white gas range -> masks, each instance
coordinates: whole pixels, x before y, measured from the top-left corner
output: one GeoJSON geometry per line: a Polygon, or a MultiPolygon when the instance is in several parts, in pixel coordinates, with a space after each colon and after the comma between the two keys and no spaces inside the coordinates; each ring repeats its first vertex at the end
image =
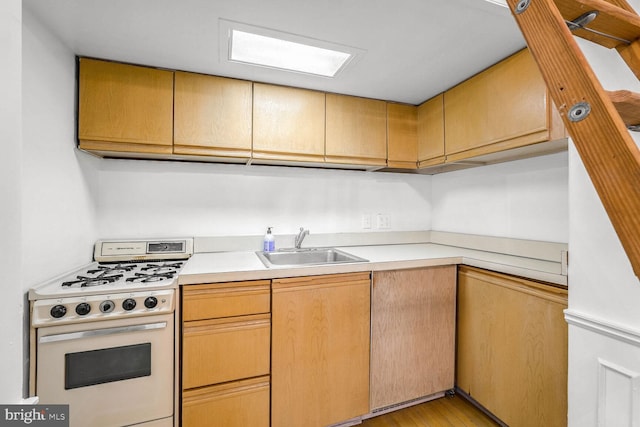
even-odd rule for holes
{"type": "Polygon", "coordinates": [[[31,310],[31,394],[37,395],[43,404],[69,404],[70,426],[109,426],[138,425],[147,427],[174,426],[174,318],[177,276],[186,261],[193,253],[193,238],[155,240],[102,240],[96,243],[94,254],[95,262],[57,277],[31,289],[29,295],[31,310]],[[153,398],[139,399],[135,396],[149,396],[153,398]]]}

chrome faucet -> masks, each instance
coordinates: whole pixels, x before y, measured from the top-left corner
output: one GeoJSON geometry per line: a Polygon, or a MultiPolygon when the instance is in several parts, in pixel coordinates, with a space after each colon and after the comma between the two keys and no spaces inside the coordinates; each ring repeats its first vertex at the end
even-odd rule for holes
{"type": "Polygon", "coordinates": [[[300,249],[303,241],[305,237],[309,234],[309,230],[306,230],[302,227],[300,227],[300,230],[298,234],[295,239],[295,247],[296,249],[300,249]]]}

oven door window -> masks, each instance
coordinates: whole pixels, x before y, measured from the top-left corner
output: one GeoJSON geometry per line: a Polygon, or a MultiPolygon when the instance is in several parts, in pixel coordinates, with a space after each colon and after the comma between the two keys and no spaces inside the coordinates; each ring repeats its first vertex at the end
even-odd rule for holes
{"type": "Polygon", "coordinates": [[[140,344],[65,354],[65,390],[99,384],[142,377],[151,375],[151,343],[140,344]]]}

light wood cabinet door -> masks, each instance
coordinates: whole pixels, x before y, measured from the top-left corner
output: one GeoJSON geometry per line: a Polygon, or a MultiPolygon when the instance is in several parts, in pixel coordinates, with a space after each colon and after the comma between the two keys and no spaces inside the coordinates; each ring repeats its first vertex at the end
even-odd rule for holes
{"type": "Polygon", "coordinates": [[[273,315],[272,362],[272,427],[321,427],[347,420],[367,413],[369,409],[370,288],[369,273],[348,274],[273,280],[272,310],[273,315]]]}
{"type": "Polygon", "coordinates": [[[270,314],[187,322],[183,330],[182,372],[183,388],[186,389],[240,379],[269,374],[270,368],[269,352],[270,348],[270,314]]]}
{"type": "Polygon", "coordinates": [[[507,424],[513,426],[536,426],[563,427],[567,425],[567,362],[568,329],[562,311],[567,308],[567,290],[527,280],[465,266],[460,268],[458,281],[457,386],[507,424]]]}
{"type": "Polygon", "coordinates": [[[418,167],[424,167],[436,165],[444,163],[445,159],[444,109],[444,95],[440,94],[417,107],[417,130],[418,152],[418,167]]]}
{"type": "Polygon", "coordinates": [[[551,140],[555,138],[562,127],[552,109],[553,104],[548,95],[546,86],[530,53],[526,48],[444,93],[445,137],[447,161],[453,161],[551,140]]]}
{"type": "Polygon", "coordinates": [[[79,91],[78,128],[79,148],[99,152],[132,152],[162,154],[172,153],[173,135],[173,72],[169,71],[85,58],[79,58],[79,91]]]}
{"type": "Polygon", "coordinates": [[[249,159],[251,154],[252,139],[252,82],[213,76],[182,72],[175,72],[175,105],[174,154],[209,156],[229,158],[249,159]]]}
{"type": "Polygon", "coordinates": [[[388,157],[387,162],[389,168],[410,169],[417,169],[417,107],[410,105],[387,103],[387,145],[388,157]]]}
{"type": "Polygon", "coordinates": [[[456,266],[443,266],[417,269],[375,272],[373,276],[372,301],[371,386],[371,411],[454,388],[456,275],[456,266]]]}
{"type": "Polygon", "coordinates": [[[184,322],[199,320],[266,313],[270,313],[270,281],[266,280],[256,281],[236,282],[218,283],[186,286],[183,291],[183,300],[182,318],[184,322]]]}
{"type": "Polygon", "coordinates": [[[324,162],[325,148],[325,94],[321,92],[255,83],[254,88],[253,113],[253,159],[281,160],[307,162],[324,162]]]}
{"type": "Polygon", "coordinates": [[[213,426],[236,427],[269,427],[269,414],[270,410],[269,397],[269,376],[255,378],[185,391],[183,395],[183,403],[182,426],[187,427],[209,427],[213,426]]]}
{"type": "Polygon", "coordinates": [[[387,157],[386,112],[386,103],[382,101],[335,94],[326,94],[326,161],[341,164],[351,164],[377,166],[385,166],[387,157]]]}

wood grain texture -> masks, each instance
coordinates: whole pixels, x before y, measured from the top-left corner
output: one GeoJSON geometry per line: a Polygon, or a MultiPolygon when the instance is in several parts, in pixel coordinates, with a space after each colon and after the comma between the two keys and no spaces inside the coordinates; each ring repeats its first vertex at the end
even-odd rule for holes
{"type": "Polygon", "coordinates": [[[285,87],[254,83],[253,122],[253,158],[279,159],[319,162],[324,161],[325,149],[325,94],[321,92],[285,87]]]}
{"type": "Polygon", "coordinates": [[[173,72],[169,71],[85,58],[79,58],[79,83],[78,132],[81,148],[91,150],[92,144],[101,143],[112,151],[118,152],[122,145],[130,152],[132,146],[142,151],[165,153],[167,148],[173,145],[173,72]],[[83,146],[83,141],[90,142],[83,146]]]}
{"type": "Polygon", "coordinates": [[[562,311],[567,308],[567,293],[565,289],[557,288],[518,278],[468,267],[460,267],[458,279],[458,314],[456,378],[457,386],[507,424],[514,426],[567,426],[567,399],[568,329],[562,311]]]}
{"type": "Polygon", "coordinates": [[[182,321],[188,321],[266,313],[270,312],[270,280],[237,282],[183,286],[182,309],[182,321]]]}
{"type": "Polygon", "coordinates": [[[223,382],[269,374],[270,370],[270,314],[265,314],[257,315],[187,322],[183,325],[182,375],[183,389],[205,386],[223,382]]]}
{"type": "Polygon", "coordinates": [[[452,397],[445,397],[368,419],[363,421],[360,427],[495,427],[499,424],[496,423],[466,400],[458,396],[452,397]]]}
{"type": "Polygon", "coordinates": [[[624,123],[628,126],[636,125],[640,124],[640,95],[626,90],[619,90],[617,91],[609,91],[608,93],[611,100],[621,117],[624,123]]]}
{"type": "MultiPolygon", "coordinates": [[[[640,37],[640,19],[626,1],[622,0],[555,0],[554,2],[563,18],[569,21],[572,21],[585,13],[593,11],[598,11],[598,16],[587,27],[602,33],[620,38],[624,40],[633,41],[640,37]]],[[[578,29],[572,32],[575,35],[609,48],[613,48],[626,44],[623,42],[607,37],[602,36],[586,30],[578,29]]]]}
{"type": "Polygon", "coordinates": [[[200,74],[181,72],[175,72],[175,104],[174,149],[175,154],[192,154],[249,158],[252,144],[252,82],[200,74]]]}
{"type": "Polygon", "coordinates": [[[375,272],[373,278],[372,301],[371,404],[373,410],[454,388],[456,276],[456,266],[445,266],[419,269],[375,272]]]}
{"type": "Polygon", "coordinates": [[[269,376],[255,378],[185,391],[183,395],[182,426],[187,427],[208,427],[212,426],[237,427],[269,427],[269,414],[270,408],[269,389],[269,376]]]}
{"type": "Polygon", "coordinates": [[[444,93],[445,137],[445,147],[448,160],[457,160],[482,154],[487,154],[487,150],[498,151],[549,140],[550,110],[545,84],[529,52],[525,49],[515,54],[444,93]],[[501,144],[496,148],[488,147],[492,144],[501,144]],[[480,148],[484,150],[480,152],[474,151],[480,148]]]}
{"type": "Polygon", "coordinates": [[[360,273],[273,280],[272,313],[273,311],[272,362],[272,427],[319,427],[329,425],[365,414],[369,411],[370,290],[369,273],[360,273]]]}
{"type": "Polygon", "coordinates": [[[387,165],[386,105],[384,101],[334,94],[326,94],[326,157],[328,162],[376,165],[387,165]]]}
{"type": "Polygon", "coordinates": [[[388,167],[406,169],[417,169],[417,106],[392,103],[387,103],[387,150],[388,154],[387,161],[388,167]]]}
{"type": "Polygon", "coordinates": [[[616,49],[621,57],[637,78],[640,79],[640,39],[637,39],[629,45],[620,45],[616,47],[616,49]]]}
{"type": "MultiPolygon", "coordinates": [[[[624,123],[568,29],[553,0],[539,0],[531,3],[525,11],[514,16],[524,36],[568,131],[626,253],[636,276],[640,277],[640,223],[640,150],[626,128],[624,123]],[[569,121],[568,111],[579,102],[587,102],[590,106],[590,114],[580,121],[569,121]]],[[[508,0],[508,4],[513,12],[517,0],[508,0]]]]}
{"type": "Polygon", "coordinates": [[[418,107],[417,116],[418,160],[420,166],[430,166],[444,162],[445,150],[444,117],[444,94],[441,94],[425,102],[418,107]]]}

